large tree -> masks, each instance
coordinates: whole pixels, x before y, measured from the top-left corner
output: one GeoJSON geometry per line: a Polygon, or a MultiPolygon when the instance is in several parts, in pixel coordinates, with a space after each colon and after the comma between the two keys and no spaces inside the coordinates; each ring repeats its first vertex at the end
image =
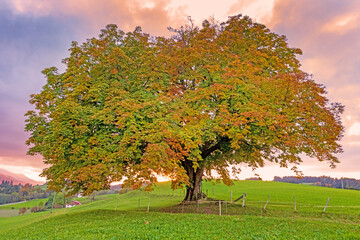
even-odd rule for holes
{"type": "Polygon", "coordinates": [[[142,32],[140,27],[126,34],[113,25],[108,25],[97,38],[90,39],[81,45],[73,42],[69,57],[63,60],[67,67],[63,73],[58,73],[56,68],[52,67],[44,70],[47,81],[40,93],[32,95],[30,102],[35,105],[35,111],[28,111],[26,129],[31,135],[26,143],[31,145],[27,154],[41,154],[48,167],[42,173],[48,180],[49,187],[57,192],[63,189],[70,192],[83,191],[86,195],[93,191],[109,187],[111,182],[123,179],[134,187],[139,187],[146,183],[155,183],[157,175],[165,175],[171,179],[173,189],[185,185],[187,190],[185,200],[196,200],[200,193],[200,184],[203,178],[221,178],[225,184],[231,184],[230,175],[239,171],[238,164],[242,163],[254,168],[262,167],[266,161],[279,163],[281,167],[293,166],[294,172],[303,155],[329,162],[332,167],[339,161],[335,155],[343,150],[338,142],[342,136],[343,130],[340,118],[343,108],[340,103],[329,103],[323,86],[314,82],[312,76],[302,71],[296,55],[301,53],[300,49],[288,47],[285,36],[276,35],[263,25],[253,22],[250,18],[239,15],[231,17],[225,22],[218,24],[214,21],[204,21],[201,28],[195,27],[191,23],[177,30],[171,29],[176,34],[169,38],[151,36],[142,32]]]}

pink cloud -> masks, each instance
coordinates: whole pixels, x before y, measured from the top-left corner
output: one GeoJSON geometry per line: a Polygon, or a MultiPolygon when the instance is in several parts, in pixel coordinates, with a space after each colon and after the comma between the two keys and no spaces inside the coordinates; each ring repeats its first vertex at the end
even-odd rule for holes
{"type": "Polygon", "coordinates": [[[59,18],[74,17],[82,20],[87,23],[83,26],[88,29],[95,29],[97,31],[106,25],[112,23],[116,24],[125,31],[131,31],[137,26],[141,26],[145,31],[155,35],[161,35],[168,34],[167,27],[170,26],[177,27],[184,23],[182,8],[172,9],[169,5],[171,0],[160,0],[156,1],[152,0],[145,1],[137,0],[109,0],[105,1],[91,0],[61,0],[63,1],[51,0],[46,1],[38,0],[14,0],[12,1],[6,0],[11,7],[13,11],[19,14],[30,14],[36,17],[50,15],[59,18]]]}
{"type": "Polygon", "coordinates": [[[248,15],[256,21],[265,24],[269,23],[268,22],[272,17],[272,10],[274,6],[275,2],[275,0],[238,0],[232,5],[228,11],[229,16],[230,15],[235,15],[241,13],[244,15],[248,15]]]}
{"type": "Polygon", "coordinates": [[[328,95],[331,102],[338,101],[345,105],[345,112],[343,119],[346,130],[345,136],[341,142],[344,148],[344,153],[338,156],[341,162],[336,169],[331,170],[326,166],[322,164],[304,162],[304,166],[313,166],[314,171],[327,173],[336,176],[356,176],[360,170],[359,158],[360,154],[360,149],[358,143],[360,143],[360,138],[356,135],[351,135],[356,122],[360,122],[360,83],[359,79],[360,73],[360,25],[358,24],[360,17],[360,2],[355,0],[341,1],[301,0],[303,1],[277,0],[275,3],[272,18],[269,25],[272,30],[278,33],[286,35],[290,46],[302,48],[304,54],[300,58],[303,70],[313,74],[316,82],[323,84],[327,87],[328,95]]]}
{"type": "Polygon", "coordinates": [[[346,108],[346,114],[352,117],[346,121],[347,128],[355,122],[360,120],[360,113],[358,103],[360,100],[360,84],[359,80],[360,72],[360,25],[358,24],[360,13],[360,2],[355,0],[345,1],[335,1],[305,0],[301,1],[279,0],[275,4],[270,26],[275,32],[286,35],[291,46],[302,48],[304,55],[300,57],[303,64],[303,69],[307,72],[313,73],[316,81],[325,85],[329,93],[328,95],[331,101],[338,101],[344,104],[346,108]]]}

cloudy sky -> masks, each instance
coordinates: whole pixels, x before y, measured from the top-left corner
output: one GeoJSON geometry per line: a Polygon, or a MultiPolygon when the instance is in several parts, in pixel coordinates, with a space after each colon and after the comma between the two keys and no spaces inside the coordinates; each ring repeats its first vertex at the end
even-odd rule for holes
{"type": "MultiPolygon", "coordinates": [[[[346,108],[342,119],[347,131],[342,141],[344,153],[338,156],[341,162],[336,169],[330,169],[326,163],[320,163],[313,159],[305,159],[300,168],[306,175],[318,176],[349,177],[360,179],[360,4],[359,0],[225,0],[221,1],[213,0],[110,0],[104,1],[88,0],[0,0],[0,168],[13,173],[21,173],[35,180],[41,180],[38,176],[44,166],[41,157],[26,156],[27,147],[24,143],[28,136],[24,131],[24,115],[31,107],[28,102],[30,94],[39,92],[45,83],[45,79],[40,72],[46,67],[55,66],[63,70],[62,59],[68,56],[68,50],[72,41],[82,42],[99,34],[100,30],[110,23],[116,23],[123,31],[131,31],[138,25],[142,27],[143,31],[151,34],[168,36],[167,26],[177,27],[185,23],[187,16],[191,16],[199,26],[204,19],[212,16],[221,21],[226,21],[227,17],[241,13],[269,27],[273,32],[286,35],[290,46],[301,48],[304,54],[299,57],[304,71],[314,74],[316,82],[326,85],[329,99],[333,102],[341,102],[346,108]]],[[[289,169],[282,169],[275,165],[270,165],[256,171],[263,179],[271,179],[275,176],[293,175],[289,169]]],[[[245,167],[239,179],[254,176],[253,172],[245,167]]]]}

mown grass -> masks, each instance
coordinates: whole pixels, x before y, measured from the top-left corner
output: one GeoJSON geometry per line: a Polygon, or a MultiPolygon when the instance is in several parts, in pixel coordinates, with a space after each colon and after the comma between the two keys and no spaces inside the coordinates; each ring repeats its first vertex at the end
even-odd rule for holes
{"type": "Polygon", "coordinates": [[[277,182],[249,181],[235,181],[233,186],[229,187],[225,187],[221,184],[213,185],[207,181],[203,185],[204,192],[208,191],[208,197],[212,199],[212,188],[214,188],[215,198],[230,201],[230,192],[233,191],[233,199],[241,196],[244,191],[247,195],[246,199],[250,202],[265,202],[270,194],[270,202],[275,203],[288,203],[289,205],[293,205],[293,200],[294,194],[298,205],[309,205],[318,206],[322,209],[325,205],[328,197],[330,197],[329,206],[360,206],[360,191],[320,187],[308,185],[294,184],[277,182]]]}
{"type": "Polygon", "coordinates": [[[248,216],[224,216],[208,215],[186,214],[174,214],[114,211],[110,210],[92,210],[88,211],[61,215],[37,222],[26,227],[15,231],[5,232],[1,239],[359,239],[360,235],[360,229],[358,225],[346,224],[340,225],[336,223],[310,220],[298,220],[248,216]]]}
{"type": "Polygon", "coordinates": [[[0,210],[0,218],[3,217],[12,217],[18,215],[18,210],[4,209],[2,210],[0,210]]]}
{"type": "Polygon", "coordinates": [[[27,210],[25,214],[26,215],[30,214],[31,208],[39,205],[40,202],[44,202],[42,203],[45,204],[47,200],[47,198],[45,199],[36,199],[25,202],[20,203],[16,203],[8,205],[0,206],[0,230],[3,228],[1,223],[5,222],[5,226],[7,221],[7,220],[1,218],[12,217],[17,216],[20,208],[25,207],[27,208],[27,210]]]}
{"type": "MultiPolygon", "coordinates": [[[[360,213],[360,191],[328,188],[306,185],[300,185],[287,183],[254,181],[236,181],[234,185],[227,188],[219,184],[214,186],[210,183],[203,183],[204,192],[208,191],[208,197],[212,198],[212,189],[214,189],[215,199],[230,200],[230,194],[233,190],[233,200],[240,196],[245,192],[246,194],[245,204],[250,208],[257,209],[255,215],[261,214],[261,210],[264,206],[269,195],[271,197],[267,206],[267,213],[273,216],[280,212],[279,216],[293,216],[294,210],[294,195],[296,200],[296,214],[305,217],[316,217],[322,214],[328,198],[330,198],[326,211],[327,214],[336,218],[340,217],[354,219],[359,219],[360,213]]],[[[242,200],[239,200],[240,205],[242,200]]]]}
{"type": "MultiPolygon", "coordinates": [[[[113,194],[107,195],[97,196],[95,201],[91,201],[86,204],[72,208],[67,209],[68,212],[99,209],[104,209],[115,210],[115,208],[118,210],[138,210],[143,211],[147,210],[150,195],[150,210],[153,211],[158,210],[165,207],[169,207],[177,204],[182,201],[183,197],[179,196],[174,196],[163,194],[159,195],[154,192],[150,193],[150,194],[141,190],[136,190],[123,194],[113,194]],[[139,206],[139,199],[140,201],[140,209],[139,206]]],[[[82,202],[86,202],[89,201],[83,198],[78,198],[74,200],[82,202]]]]}
{"type": "Polygon", "coordinates": [[[45,204],[47,200],[47,198],[43,198],[45,199],[35,199],[25,202],[20,203],[16,203],[8,205],[0,206],[0,210],[5,209],[10,209],[14,208],[15,209],[19,209],[23,207],[30,208],[35,207],[33,206],[38,206],[40,202],[44,202],[42,203],[45,204]]]}
{"type": "Polygon", "coordinates": [[[209,201],[191,205],[180,205],[184,192],[180,190],[172,191],[169,183],[160,183],[151,194],[138,190],[119,195],[117,194],[97,196],[95,202],[88,198],[78,198],[77,200],[87,204],[67,209],[56,209],[53,214],[43,212],[7,218],[0,218],[0,239],[167,239],[307,239],[360,239],[360,191],[323,188],[314,186],[270,182],[252,181],[236,181],[233,186],[227,187],[222,184],[214,185],[205,181],[202,187],[204,192],[208,191],[209,201]],[[218,216],[219,212],[218,200],[230,201],[230,194],[233,190],[233,200],[246,192],[245,207],[240,206],[242,202],[231,204],[222,202],[222,216],[218,216]],[[328,197],[330,197],[329,205],[325,213],[322,212],[328,197]],[[269,194],[270,200],[267,206],[267,210],[262,210],[269,194]],[[297,203],[297,213],[294,212],[293,194],[297,203]],[[149,199],[150,195],[150,213],[146,212],[149,199]],[[214,198],[218,201],[212,201],[212,189],[214,189],[214,198]]]}
{"type": "Polygon", "coordinates": [[[51,216],[48,212],[40,212],[38,213],[34,213],[22,215],[20,215],[12,217],[0,217],[0,236],[3,235],[2,231],[5,231],[20,228],[20,229],[25,226],[26,226],[43,219],[44,218],[52,217],[51,216]]]}

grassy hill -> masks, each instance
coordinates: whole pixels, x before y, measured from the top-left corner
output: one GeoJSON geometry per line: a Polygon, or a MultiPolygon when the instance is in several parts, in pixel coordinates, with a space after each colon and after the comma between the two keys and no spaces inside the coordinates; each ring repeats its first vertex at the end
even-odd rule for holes
{"type": "MultiPolygon", "coordinates": [[[[169,183],[160,183],[151,194],[138,190],[119,195],[118,194],[97,196],[95,201],[85,198],[80,198],[76,200],[87,204],[67,209],[56,209],[53,214],[46,212],[35,213],[14,217],[0,218],[0,239],[147,239],[274,239],[360,239],[360,191],[324,188],[320,187],[274,182],[248,181],[236,181],[234,185],[230,187],[220,184],[215,185],[205,182],[202,187],[204,192],[208,192],[209,201],[202,201],[198,204],[188,205],[180,204],[184,194],[183,190],[171,191],[169,183]],[[230,204],[232,190],[233,200],[246,192],[245,207],[242,207],[242,201],[230,204]],[[227,201],[226,205],[222,201],[222,216],[219,216],[219,200],[227,201]],[[329,196],[330,200],[326,212],[322,212],[329,196]],[[270,199],[266,210],[262,209],[270,194],[270,199]],[[150,213],[146,212],[149,199],[150,195],[150,213]],[[296,201],[297,213],[294,212],[294,194],[296,201]],[[215,201],[211,200],[213,190],[215,201]]],[[[13,207],[9,204],[6,209],[13,207]]]]}

